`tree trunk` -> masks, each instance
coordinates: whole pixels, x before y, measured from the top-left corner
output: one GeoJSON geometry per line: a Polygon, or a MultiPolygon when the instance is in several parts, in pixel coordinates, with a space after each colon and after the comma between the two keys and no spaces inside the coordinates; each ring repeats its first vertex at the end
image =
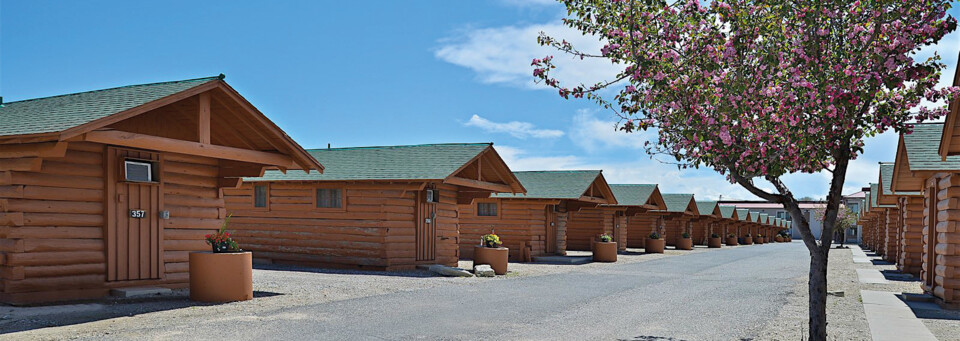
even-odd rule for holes
{"type": "Polygon", "coordinates": [[[827,296],[826,292],[827,288],[827,275],[828,257],[819,250],[811,251],[811,256],[809,274],[809,332],[811,341],[826,341],[827,337],[826,304],[827,296]]]}

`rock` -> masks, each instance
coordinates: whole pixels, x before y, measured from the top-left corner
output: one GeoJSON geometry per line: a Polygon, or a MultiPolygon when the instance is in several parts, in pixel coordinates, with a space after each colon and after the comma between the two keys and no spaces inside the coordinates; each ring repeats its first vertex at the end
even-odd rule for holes
{"type": "Polygon", "coordinates": [[[434,264],[429,266],[428,270],[435,273],[445,276],[454,277],[473,277],[473,274],[466,270],[459,268],[450,267],[438,264],[434,264]]]}
{"type": "Polygon", "coordinates": [[[483,264],[481,265],[476,265],[474,268],[474,272],[477,277],[495,277],[495,272],[490,265],[483,264]]]}
{"type": "Polygon", "coordinates": [[[828,291],[827,294],[831,296],[840,297],[845,297],[845,292],[843,291],[828,291]]]}

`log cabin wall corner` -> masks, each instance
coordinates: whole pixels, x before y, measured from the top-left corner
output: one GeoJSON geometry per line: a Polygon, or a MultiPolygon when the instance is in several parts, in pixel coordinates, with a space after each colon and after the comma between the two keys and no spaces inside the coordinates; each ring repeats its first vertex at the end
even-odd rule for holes
{"type": "Polygon", "coordinates": [[[321,171],[322,166],[223,81],[223,76],[138,85],[5,103],[0,109],[0,268],[0,303],[27,304],[102,297],[114,288],[137,286],[186,287],[188,283],[188,252],[209,250],[202,237],[220,227],[226,214],[221,189],[235,184],[241,176],[259,175],[266,166],[321,171]]]}

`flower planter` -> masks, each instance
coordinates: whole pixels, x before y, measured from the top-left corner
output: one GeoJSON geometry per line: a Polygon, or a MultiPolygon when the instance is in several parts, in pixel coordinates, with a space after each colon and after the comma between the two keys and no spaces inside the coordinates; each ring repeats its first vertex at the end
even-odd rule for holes
{"type": "Polygon", "coordinates": [[[676,249],[679,250],[692,250],[693,246],[692,239],[690,238],[679,238],[677,241],[676,245],[676,249]]]}
{"type": "Polygon", "coordinates": [[[755,239],[755,243],[758,244],[764,244],[765,242],[765,237],[758,237],[755,239]]]}
{"type": "Polygon", "coordinates": [[[779,236],[775,236],[774,241],[780,243],[778,242],[783,242],[783,238],[782,237],[778,235],[779,236]]]}
{"type": "Polygon", "coordinates": [[[482,264],[486,264],[491,266],[497,275],[503,275],[507,273],[508,265],[509,249],[504,247],[491,248],[478,245],[474,247],[474,254],[473,258],[474,262],[474,266],[482,264]]]}
{"type": "Polygon", "coordinates": [[[645,242],[645,253],[664,253],[665,245],[666,243],[664,239],[652,239],[648,238],[645,242]]]}
{"type": "Polygon", "coordinates": [[[744,241],[743,244],[746,245],[752,245],[753,243],[753,238],[751,237],[744,237],[744,241]]]}
{"type": "Polygon", "coordinates": [[[253,299],[252,272],[252,252],[223,253],[203,252],[191,252],[189,256],[189,267],[190,299],[194,301],[207,302],[225,302],[249,300],[253,299]]]}
{"type": "Polygon", "coordinates": [[[593,260],[597,262],[617,262],[617,251],[618,251],[616,242],[605,242],[593,241],[593,260]]]}
{"type": "Polygon", "coordinates": [[[720,237],[716,237],[716,238],[711,237],[708,241],[708,247],[711,248],[721,248],[722,246],[722,242],[720,237]]]}
{"type": "Polygon", "coordinates": [[[739,245],[739,244],[736,237],[730,237],[726,238],[726,244],[729,246],[735,246],[739,245]]]}

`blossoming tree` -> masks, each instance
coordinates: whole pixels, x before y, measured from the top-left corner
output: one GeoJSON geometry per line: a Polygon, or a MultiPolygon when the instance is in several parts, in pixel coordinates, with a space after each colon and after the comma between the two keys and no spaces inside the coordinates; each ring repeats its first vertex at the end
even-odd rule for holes
{"type": "Polygon", "coordinates": [[[600,51],[582,51],[561,39],[541,34],[539,44],[551,46],[577,58],[604,58],[623,67],[621,72],[598,84],[565,85],[550,75],[557,66],[553,57],[532,60],[534,79],[557,89],[562,98],[585,98],[622,117],[622,131],[656,129],[660,138],[647,146],[647,153],[672,156],[681,167],[711,167],[760,198],[785,205],[811,256],[809,278],[809,330],[812,340],[826,340],[826,275],[828,255],[848,165],[863,149],[864,139],[890,129],[909,133],[912,122],[934,119],[947,113],[943,103],[956,93],[956,88],[936,88],[943,65],[937,56],[924,60],[913,59],[921,47],[932,45],[956,27],[956,20],[945,13],[951,3],[946,0],[836,0],[812,1],[754,0],[704,1],[690,0],[562,0],[569,14],[563,23],[583,33],[596,36],[606,44],[600,51]],[[788,173],[831,172],[822,234],[814,237],[791,190],[780,178],[788,173]],[[764,191],[755,181],[768,181],[776,192],[764,191]]]}

